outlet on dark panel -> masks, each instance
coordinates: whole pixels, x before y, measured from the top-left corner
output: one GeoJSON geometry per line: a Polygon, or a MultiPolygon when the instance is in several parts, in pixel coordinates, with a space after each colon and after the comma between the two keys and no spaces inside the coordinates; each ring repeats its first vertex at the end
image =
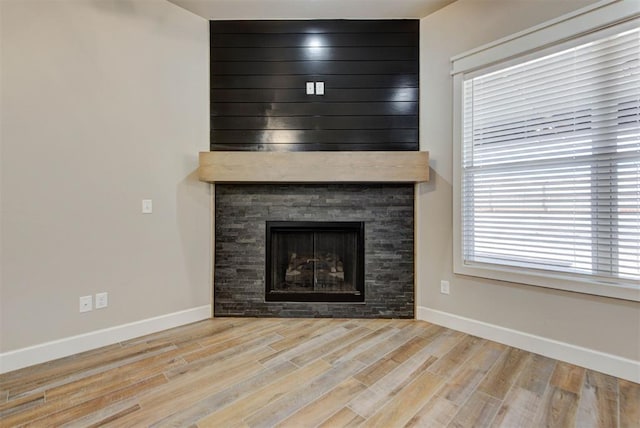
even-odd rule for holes
{"type": "Polygon", "coordinates": [[[419,64],[419,20],[314,20],[308,21],[211,21],[211,150],[273,151],[418,150],[419,64]]]}

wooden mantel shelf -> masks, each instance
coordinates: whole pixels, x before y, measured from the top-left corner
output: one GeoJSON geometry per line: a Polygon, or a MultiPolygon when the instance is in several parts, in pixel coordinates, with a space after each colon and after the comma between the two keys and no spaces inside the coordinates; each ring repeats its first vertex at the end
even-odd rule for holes
{"type": "Polygon", "coordinates": [[[232,183],[287,182],[292,183],[321,182],[424,182],[429,180],[429,152],[407,151],[377,152],[351,151],[333,152],[235,152],[213,151],[211,152],[200,152],[198,174],[201,181],[216,183],[232,183]]]}

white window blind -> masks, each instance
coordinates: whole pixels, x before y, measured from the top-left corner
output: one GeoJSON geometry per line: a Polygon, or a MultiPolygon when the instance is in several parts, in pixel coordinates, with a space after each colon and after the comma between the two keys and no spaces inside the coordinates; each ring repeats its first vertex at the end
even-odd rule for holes
{"type": "Polygon", "coordinates": [[[640,278],[640,32],[637,28],[615,34],[559,52],[500,69],[464,76],[462,111],[462,139],[461,214],[463,263],[505,266],[535,271],[594,277],[599,281],[636,287],[640,278]]]}

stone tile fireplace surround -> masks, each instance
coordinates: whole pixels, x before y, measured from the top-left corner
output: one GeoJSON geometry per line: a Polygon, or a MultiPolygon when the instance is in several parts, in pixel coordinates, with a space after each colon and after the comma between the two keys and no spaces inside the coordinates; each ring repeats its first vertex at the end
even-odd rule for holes
{"type": "Polygon", "coordinates": [[[308,152],[274,153],[202,152],[200,156],[199,179],[215,184],[214,215],[214,264],[213,287],[214,316],[268,317],[414,318],[414,200],[415,182],[428,181],[428,152],[308,152]],[[269,301],[265,300],[266,250],[266,222],[288,222],[364,222],[364,302],[325,302],[269,301]]]}
{"type": "Polygon", "coordinates": [[[215,208],[215,243],[214,316],[305,317],[409,318],[414,318],[414,186],[410,184],[228,184],[216,185],[215,208]],[[365,301],[361,303],[297,302],[265,302],[265,226],[267,221],[361,221],[365,223],[365,301]]]}

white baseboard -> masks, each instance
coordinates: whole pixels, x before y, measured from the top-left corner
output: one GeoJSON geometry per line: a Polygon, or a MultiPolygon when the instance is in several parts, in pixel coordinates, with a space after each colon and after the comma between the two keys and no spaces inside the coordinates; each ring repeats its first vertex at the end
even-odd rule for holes
{"type": "Polygon", "coordinates": [[[211,305],[206,305],[138,321],[57,340],[36,345],[0,354],[0,374],[37,364],[49,361],[123,341],[202,320],[210,318],[212,314],[211,305]]]}
{"type": "Polygon", "coordinates": [[[618,356],[570,344],[539,336],[468,318],[424,307],[418,305],[417,312],[417,319],[422,320],[490,340],[559,360],[614,376],[634,382],[640,383],[640,361],[635,361],[618,356]]]}

